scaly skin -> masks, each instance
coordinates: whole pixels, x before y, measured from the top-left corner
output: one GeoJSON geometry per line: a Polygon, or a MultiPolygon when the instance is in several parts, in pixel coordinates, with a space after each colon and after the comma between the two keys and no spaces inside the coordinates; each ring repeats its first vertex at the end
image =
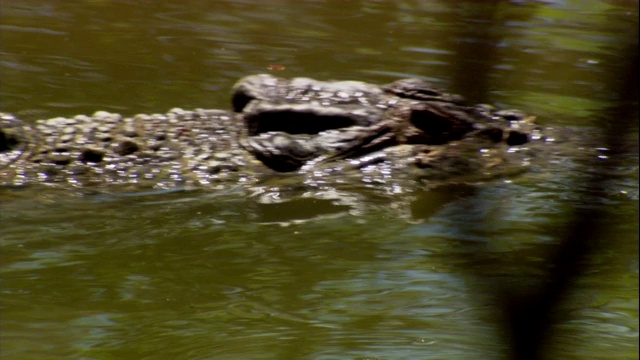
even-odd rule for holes
{"type": "Polygon", "coordinates": [[[124,116],[100,111],[90,116],[41,120],[30,126],[10,114],[0,113],[0,186],[41,183],[68,184],[75,186],[110,184],[130,184],[134,186],[165,188],[181,185],[210,186],[229,184],[250,184],[278,173],[298,173],[306,179],[316,177],[351,178],[355,173],[364,178],[409,175],[430,179],[437,179],[480,174],[500,174],[502,168],[519,167],[523,159],[523,151],[514,151],[528,143],[537,129],[531,118],[517,111],[498,110],[486,105],[465,106],[462,97],[444,92],[419,79],[406,79],[382,86],[353,81],[318,81],[306,78],[282,79],[267,75],[254,75],[243,78],[234,86],[232,99],[233,111],[195,109],[191,111],[174,109],[165,114],[124,116]]]}

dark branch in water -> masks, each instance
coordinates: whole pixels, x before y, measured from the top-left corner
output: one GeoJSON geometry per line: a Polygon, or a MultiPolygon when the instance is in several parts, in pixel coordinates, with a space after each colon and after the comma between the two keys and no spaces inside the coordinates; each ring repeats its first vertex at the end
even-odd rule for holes
{"type": "MultiPolygon", "coordinates": [[[[551,341],[552,327],[567,318],[560,312],[560,307],[575,286],[577,280],[589,270],[588,260],[595,254],[612,245],[615,240],[601,241],[608,225],[606,219],[611,219],[610,209],[600,199],[607,197],[606,190],[612,179],[610,170],[619,165],[619,155],[629,151],[621,138],[637,128],[638,72],[638,37],[636,24],[635,40],[621,39],[619,43],[631,44],[612,56],[620,67],[610,70],[610,93],[616,94],[610,107],[598,116],[598,126],[602,135],[601,144],[608,149],[608,164],[594,157],[586,166],[590,168],[605,167],[580,177],[579,198],[583,201],[576,206],[571,214],[567,214],[566,227],[561,233],[565,234],[543,265],[542,275],[533,281],[530,275],[524,275],[525,270],[521,267],[505,281],[502,277],[497,279],[488,274],[469,273],[476,281],[485,285],[475,289],[480,295],[487,295],[496,306],[495,311],[503,320],[504,332],[510,359],[529,360],[546,358],[551,341]]],[[[472,27],[475,34],[466,34],[486,45],[491,45],[497,41],[496,34],[507,33],[495,16],[501,9],[498,2],[478,8],[483,12],[463,13],[461,29],[469,28],[469,23],[482,25],[472,27]]],[[[485,46],[480,55],[472,50],[473,46],[461,44],[456,57],[460,61],[490,64],[496,57],[494,46],[485,46]]],[[[474,71],[473,85],[475,89],[489,90],[488,71],[474,71]]],[[[457,76],[455,89],[470,86],[468,77],[457,76]]],[[[482,257],[492,257],[487,253],[475,255],[482,257]]],[[[467,72],[457,71],[461,76],[467,72]]],[[[461,222],[460,227],[469,226],[461,222]]],[[[523,9],[523,16],[529,10],[523,9]]],[[[475,94],[480,98],[485,95],[475,94]]],[[[476,64],[479,69],[484,66],[476,64]]]]}

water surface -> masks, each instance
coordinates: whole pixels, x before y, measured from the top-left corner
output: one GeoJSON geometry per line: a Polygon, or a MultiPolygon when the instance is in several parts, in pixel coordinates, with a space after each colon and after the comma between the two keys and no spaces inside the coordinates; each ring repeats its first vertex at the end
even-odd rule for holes
{"type": "MultiPolygon", "coordinates": [[[[479,290],[487,279],[499,279],[517,286],[534,286],[550,253],[562,238],[572,210],[584,205],[579,193],[590,173],[607,171],[612,181],[598,201],[609,206],[605,246],[590,258],[589,272],[579,279],[563,309],[568,318],[554,328],[551,357],[567,359],[634,359],[638,352],[638,192],[637,118],[626,119],[637,124],[619,138],[629,150],[617,156],[617,168],[606,168],[607,150],[601,150],[603,169],[565,158],[524,175],[485,182],[431,188],[419,182],[333,189],[266,188],[248,193],[239,187],[217,192],[206,189],[114,195],[42,188],[0,189],[2,306],[0,349],[3,359],[495,359],[504,357],[506,345],[492,298],[479,290]]],[[[403,77],[421,77],[475,101],[519,108],[536,115],[544,127],[572,127],[598,141],[598,124],[613,106],[635,108],[613,91],[620,82],[611,78],[626,60],[622,54],[638,25],[637,3],[590,1],[501,2],[393,1],[195,1],[165,2],[16,0],[2,3],[0,33],[1,111],[13,112],[27,121],[106,110],[125,114],[165,112],[171,108],[229,108],[229,89],[240,76],[267,72],[284,77],[305,76],[320,79],[353,79],[382,84],[403,77]]]]}

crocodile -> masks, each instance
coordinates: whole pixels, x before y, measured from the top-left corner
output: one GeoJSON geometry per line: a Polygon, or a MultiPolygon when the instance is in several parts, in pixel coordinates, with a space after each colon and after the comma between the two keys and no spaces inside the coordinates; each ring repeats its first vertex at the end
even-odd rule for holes
{"type": "Polygon", "coordinates": [[[57,117],[28,124],[10,113],[0,113],[0,186],[20,186],[32,184],[72,185],[78,187],[105,185],[128,185],[163,189],[179,186],[223,186],[227,184],[254,184],[268,178],[293,176],[300,181],[326,181],[347,182],[354,176],[365,182],[382,182],[404,176],[436,181],[480,175],[498,175],[525,167],[531,154],[530,145],[544,138],[534,117],[517,110],[506,110],[483,104],[468,105],[462,96],[449,93],[421,79],[402,79],[386,85],[378,85],[357,81],[321,81],[302,77],[287,79],[264,74],[243,77],[232,88],[231,110],[204,109],[186,110],[175,108],[163,114],[139,114],[128,117],[104,111],[67,118],[57,117]]]}

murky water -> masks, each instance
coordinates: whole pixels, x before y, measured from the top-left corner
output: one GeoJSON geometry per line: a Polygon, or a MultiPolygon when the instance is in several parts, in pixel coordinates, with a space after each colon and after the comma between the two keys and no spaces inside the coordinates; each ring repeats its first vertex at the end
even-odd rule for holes
{"type": "MultiPolygon", "coordinates": [[[[0,351],[3,359],[488,359],[504,357],[506,343],[490,296],[478,290],[486,278],[518,281],[518,287],[533,283],[548,255],[561,238],[572,209],[583,205],[575,192],[595,169],[561,158],[555,164],[521,176],[478,184],[456,185],[427,189],[418,183],[368,188],[322,189],[263,190],[248,194],[240,189],[180,191],[115,195],[69,193],[59,189],[0,189],[2,305],[0,351]]],[[[424,77],[475,102],[487,102],[532,112],[544,126],[579,128],[581,134],[597,137],[595,124],[612,104],[625,107],[612,93],[611,74],[626,60],[620,55],[638,24],[637,3],[588,1],[515,2],[492,6],[489,2],[405,1],[193,1],[167,2],[14,0],[1,2],[1,110],[15,113],[27,121],[105,110],[127,114],[164,112],[173,107],[229,108],[229,88],[242,75],[269,72],[282,77],[305,76],[321,79],[352,79],[381,83],[408,76],[424,77]]],[[[630,134],[619,139],[631,144],[611,173],[611,182],[600,201],[610,207],[605,247],[591,258],[589,272],[579,280],[563,310],[568,318],[554,328],[551,357],[566,359],[638,359],[638,171],[637,118],[630,134]]]]}

